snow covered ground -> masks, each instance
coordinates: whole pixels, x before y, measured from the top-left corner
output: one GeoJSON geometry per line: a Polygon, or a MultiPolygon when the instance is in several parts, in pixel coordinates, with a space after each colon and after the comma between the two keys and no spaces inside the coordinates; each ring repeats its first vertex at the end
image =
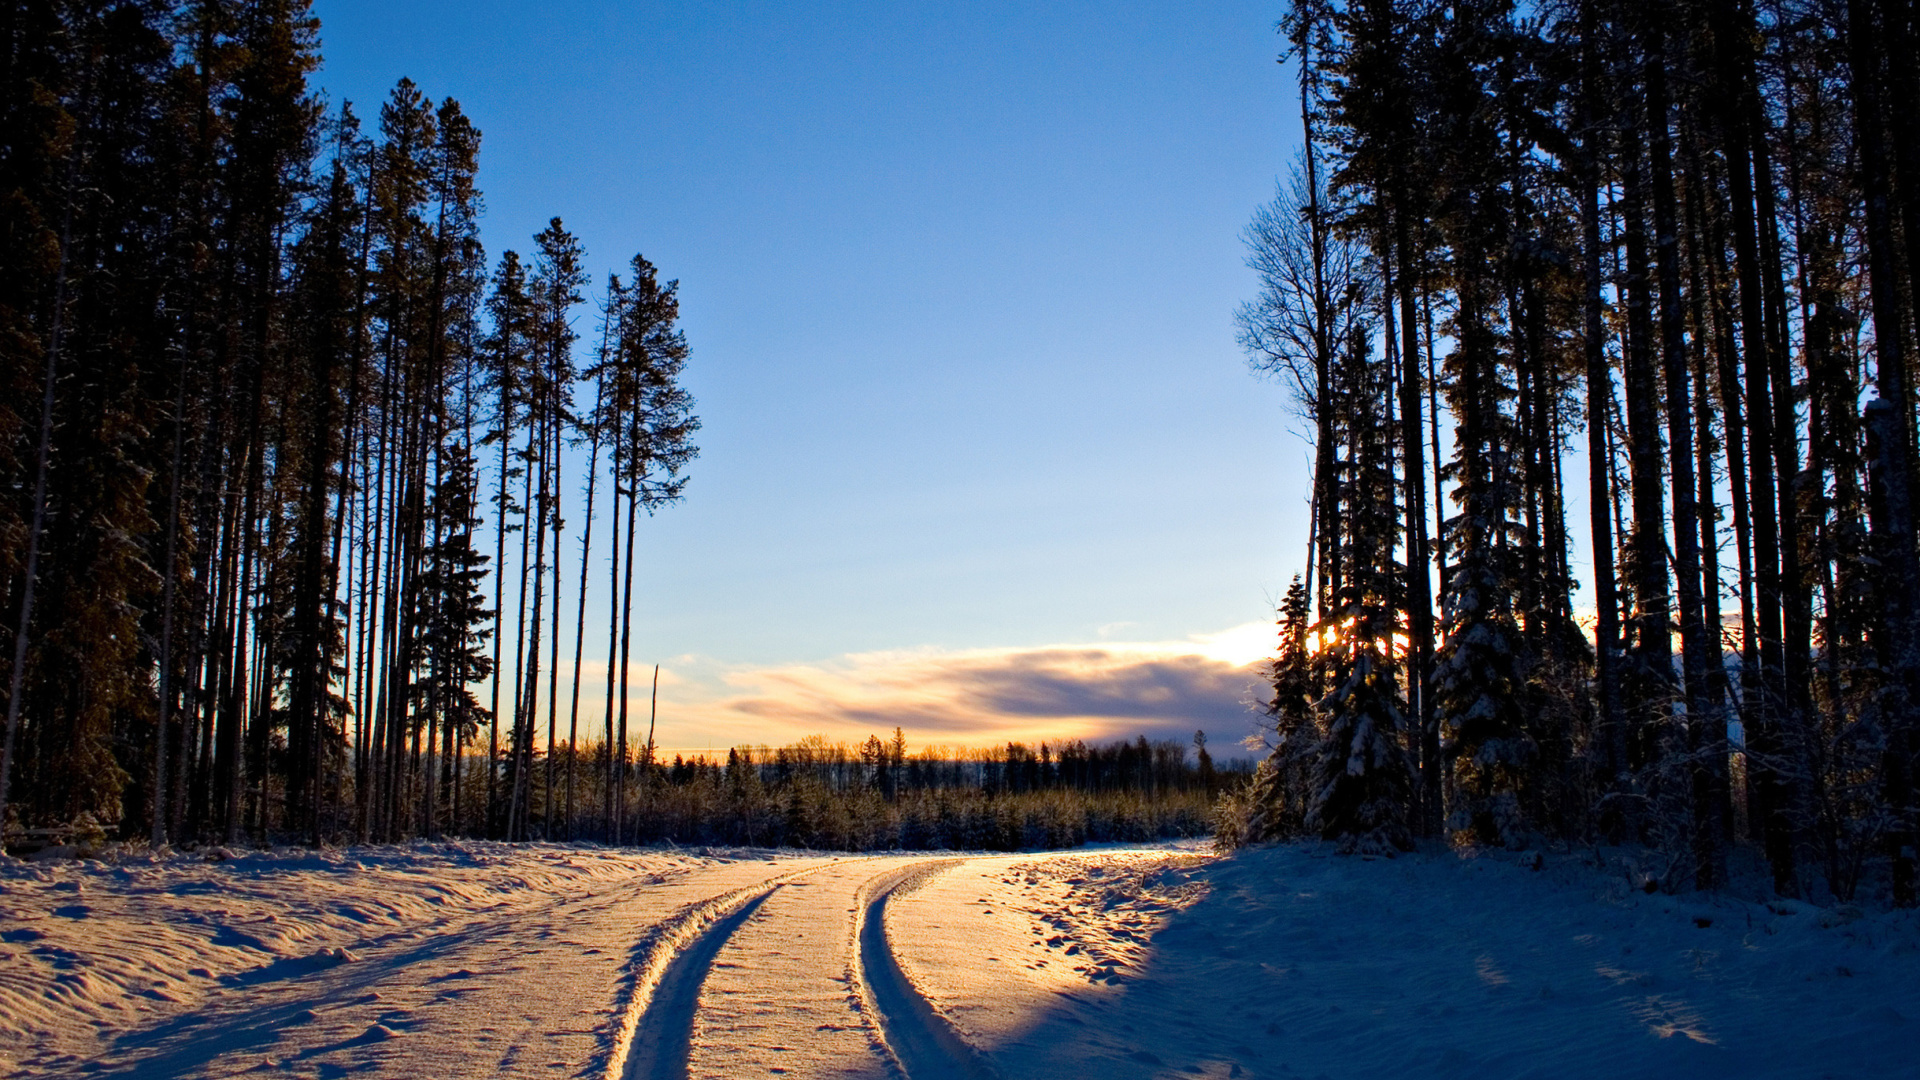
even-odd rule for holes
{"type": "Polygon", "coordinates": [[[1283,1077],[1920,1077],[1920,915],[1718,897],[1649,896],[1593,857],[1422,854],[1391,860],[1349,859],[1308,844],[1215,857],[1193,844],[1012,855],[633,851],[469,843],[329,851],[0,864],[0,1076],[746,1077],[1283,1077]]]}

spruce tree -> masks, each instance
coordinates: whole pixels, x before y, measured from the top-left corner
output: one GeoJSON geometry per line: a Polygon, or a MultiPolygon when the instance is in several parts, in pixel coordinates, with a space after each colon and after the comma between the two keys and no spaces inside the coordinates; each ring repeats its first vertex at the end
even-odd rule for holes
{"type": "Polygon", "coordinates": [[[1413,778],[1405,744],[1407,721],[1392,638],[1400,630],[1398,589],[1403,569],[1393,559],[1397,504],[1391,460],[1390,383],[1372,358],[1367,334],[1356,329],[1339,366],[1338,385],[1348,423],[1348,467],[1343,479],[1343,509],[1349,541],[1337,624],[1328,645],[1332,690],[1316,705],[1327,733],[1314,768],[1307,826],[1350,852],[1385,853],[1410,848],[1413,778]]]}
{"type": "MultiPolygon", "coordinates": [[[[435,534],[427,550],[424,586],[419,595],[425,607],[418,617],[423,628],[424,666],[413,692],[413,707],[440,725],[451,742],[464,742],[476,736],[490,715],[473,690],[493,673],[493,662],[487,648],[495,612],[486,605],[487,556],[475,546],[477,526],[481,524],[478,478],[475,463],[464,445],[451,441],[440,450],[447,463],[431,500],[435,534]]],[[[429,805],[428,835],[437,833],[438,807],[429,805]]]]}

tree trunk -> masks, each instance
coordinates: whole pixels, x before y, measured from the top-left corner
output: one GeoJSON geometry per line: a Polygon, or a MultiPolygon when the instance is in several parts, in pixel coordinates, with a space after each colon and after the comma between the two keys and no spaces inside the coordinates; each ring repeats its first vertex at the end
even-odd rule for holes
{"type": "Polygon", "coordinates": [[[1648,16],[1652,26],[1647,49],[1646,93],[1660,301],[1660,335],[1666,397],[1669,462],[1673,492],[1673,550],[1685,679],[1685,748],[1692,764],[1689,770],[1695,885],[1703,890],[1718,887],[1725,879],[1725,858],[1714,796],[1714,775],[1706,760],[1719,753],[1717,743],[1725,729],[1708,682],[1717,644],[1708,638],[1701,584],[1692,410],[1685,336],[1685,313],[1679,253],[1679,218],[1674,190],[1666,70],[1670,59],[1666,42],[1666,7],[1657,3],[1648,16]]]}
{"type": "Polygon", "coordinates": [[[1608,774],[1615,777],[1626,767],[1624,725],[1617,694],[1618,602],[1615,591],[1614,534],[1610,508],[1614,505],[1607,407],[1613,395],[1612,378],[1606,358],[1602,295],[1602,236],[1598,195],[1605,151],[1599,109],[1602,94],[1595,7],[1600,0],[1582,0],[1581,15],[1584,57],[1580,100],[1582,151],[1580,184],[1584,264],[1582,304],[1586,382],[1590,524],[1596,611],[1596,652],[1595,689],[1608,774]]]}
{"type": "Polygon", "coordinates": [[[1737,0],[1718,0],[1713,13],[1723,144],[1727,163],[1730,211],[1740,303],[1741,346],[1745,363],[1746,414],[1752,438],[1748,448],[1761,691],[1748,712],[1748,772],[1752,810],[1772,870],[1776,890],[1786,896],[1798,892],[1788,813],[1791,793],[1785,777],[1780,725],[1787,695],[1782,619],[1781,543],[1775,466],[1776,414],[1772,396],[1773,365],[1769,362],[1751,151],[1745,104],[1750,93],[1751,55],[1745,46],[1753,21],[1737,8],[1737,0]]]}
{"type": "MultiPolygon", "coordinates": [[[[1879,705],[1886,743],[1882,764],[1882,796],[1897,822],[1885,840],[1892,863],[1893,899],[1898,906],[1913,907],[1920,895],[1916,872],[1913,777],[1914,709],[1920,693],[1920,578],[1915,549],[1912,501],[1912,394],[1907,362],[1888,155],[1883,132],[1883,106],[1879,95],[1884,66],[1870,0],[1849,0],[1850,55],[1855,99],[1855,127],[1865,198],[1871,300],[1877,353],[1878,407],[1869,406],[1870,458],[1876,470],[1869,487],[1875,501],[1872,517],[1876,554],[1889,569],[1875,582],[1886,643],[1878,648],[1882,665],[1888,669],[1879,705]]],[[[1920,188],[1920,178],[1907,181],[1920,188]]]]}

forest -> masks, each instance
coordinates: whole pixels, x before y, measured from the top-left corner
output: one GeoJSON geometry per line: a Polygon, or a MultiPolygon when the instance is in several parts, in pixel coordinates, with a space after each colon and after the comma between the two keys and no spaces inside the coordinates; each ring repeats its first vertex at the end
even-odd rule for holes
{"type": "Polygon", "coordinates": [[[1180,743],[907,749],[902,733],[852,748],[819,738],[670,763],[656,756],[649,688],[632,655],[635,581],[661,570],[636,550],[645,519],[682,499],[700,425],[681,377],[691,352],[679,325],[678,288],[640,255],[594,289],[586,251],[557,217],[521,252],[487,255],[480,242],[479,132],[458,104],[401,79],[367,124],[347,101],[330,106],[308,81],[320,64],[318,23],[302,0],[191,3],[10,3],[5,6],[4,147],[0,149],[0,342],[7,385],[0,397],[0,562],[10,638],[0,817],[15,848],[116,839],[160,844],[379,841],[442,836],[743,843],[841,848],[1056,846],[1201,834],[1231,773],[1180,743]],[[583,710],[583,673],[599,661],[608,673],[583,710]],[[608,612],[603,638],[587,629],[590,595],[608,612]]]}
{"type": "Polygon", "coordinates": [[[1079,740],[1033,746],[1015,741],[999,747],[924,747],[912,753],[898,727],[887,740],[875,735],[852,747],[815,735],[782,747],[732,747],[723,763],[703,756],[656,763],[643,753],[638,786],[625,796],[633,805],[608,819],[620,823],[616,842],[784,846],[836,851],[939,850],[1004,851],[1075,847],[1092,842],[1136,842],[1204,836],[1212,830],[1212,807],[1222,794],[1245,785],[1250,770],[1244,758],[1216,764],[1198,732],[1190,760],[1187,745],[1171,740],[1150,741],[1143,736],[1096,746],[1079,740]]]}
{"type": "Polygon", "coordinates": [[[631,763],[627,704],[636,536],[643,518],[681,498],[699,424],[680,377],[690,351],[678,324],[677,286],[640,255],[604,281],[588,340],[575,350],[590,274],[582,246],[557,217],[520,253],[489,259],[479,243],[478,132],[458,105],[401,79],[367,126],[347,101],[329,108],[308,82],[319,63],[318,24],[301,0],[253,3],[8,3],[4,9],[4,147],[0,149],[0,344],[7,387],[0,397],[0,535],[11,645],[0,805],[10,829],[101,829],[154,842],[251,837],[394,839],[452,828],[514,838],[549,831],[557,745],[597,731],[601,774],[631,763]],[[603,714],[582,716],[580,674],[588,589],[613,596],[609,684],[603,714]],[[564,449],[587,460],[578,510],[560,470],[564,449]],[[560,683],[565,636],[573,679],[560,683]]]}
{"type": "Polygon", "coordinates": [[[1914,779],[1920,658],[1914,509],[1915,403],[1906,351],[1915,344],[1915,231],[1920,230],[1920,91],[1909,0],[1582,0],[1519,6],[1495,0],[1299,0],[1281,23],[1306,138],[1296,169],[1244,234],[1261,291],[1238,312],[1241,343],[1254,364],[1291,386],[1314,453],[1308,560],[1283,601],[1267,738],[1274,749],[1249,794],[1222,809],[1229,843],[1314,834],[1359,851],[1393,851],[1430,837],[1470,846],[1622,843],[1661,853],[1649,888],[1719,888],[1747,852],[1780,894],[1916,901],[1914,779]]]}
{"type": "Polygon", "coordinates": [[[1374,853],[1433,839],[1471,846],[1625,842],[1662,853],[1659,888],[1718,888],[1751,851],[1781,894],[1916,900],[1915,708],[1920,706],[1920,558],[1912,500],[1917,418],[1905,351],[1916,342],[1912,230],[1920,228],[1920,97],[1908,0],[1581,0],[1552,3],[1298,0],[1281,23],[1304,139],[1294,170],[1244,233],[1260,291],[1236,316],[1252,364],[1289,385],[1313,449],[1306,564],[1283,599],[1265,734],[1271,753],[1244,789],[1173,743],[1114,781],[1076,781],[1059,748],[970,751],[966,784],[912,771],[903,743],[737,753],[734,763],[657,761],[631,642],[643,520],[681,500],[699,447],[676,284],[640,255],[597,282],[581,244],[557,217],[521,253],[481,248],[478,131],[458,105],[401,79],[370,120],[318,93],[319,24],[301,0],[6,4],[0,167],[0,470],[6,717],[0,819],[14,838],[91,830],[150,842],[689,837],[854,846],[1180,835],[1214,824],[1227,845],[1311,834],[1374,853]],[[588,596],[606,596],[607,625],[588,634],[588,596]],[[582,703],[586,660],[608,673],[582,703]]]}

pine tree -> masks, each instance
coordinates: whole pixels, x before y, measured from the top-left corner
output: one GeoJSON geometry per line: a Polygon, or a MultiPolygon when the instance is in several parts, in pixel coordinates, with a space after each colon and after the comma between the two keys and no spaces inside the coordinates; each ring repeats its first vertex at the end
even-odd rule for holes
{"type": "MultiPolygon", "coordinates": [[[[414,708],[442,726],[450,741],[461,742],[475,738],[489,714],[473,691],[493,673],[493,663],[487,648],[495,612],[486,606],[485,585],[488,557],[475,547],[476,528],[481,522],[476,464],[463,444],[450,442],[439,451],[447,463],[432,497],[431,516],[437,530],[426,552],[425,580],[420,595],[427,608],[419,614],[425,654],[424,669],[414,688],[414,708]]],[[[437,832],[438,807],[430,805],[429,836],[437,832]]]]}
{"type": "Polygon", "coordinates": [[[1325,736],[1313,708],[1317,698],[1315,659],[1310,651],[1310,595],[1301,577],[1296,575],[1280,607],[1278,654],[1271,666],[1270,677],[1274,693],[1266,711],[1274,727],[1273,748],[1256,772],[1248,798],[1249,809],[1242,837],[1247,842],[1289,838],[1303,833],[1313,768],[1322,753],[1325,736]]]}
{"type": "MultiPolygon", "coordinates": [[[[487,304],[493,331],[484,349],[484,366],[494,405],[483,443],[497,444],[499,456],[495,474],[497,485],[493,498],[495,519],[494,590],[496,618],[505,620],[506,544],[510,531],[525,529],[511,524],[512,515],[525,512],[526,500],[515,502],[512,496],[512,480],[526,476],[524,467],[515,465],[511,452],[528,383],[527,326],[530,308],[524,271],[517,254],[511,250],[502,254],[487,304]]],[[[489,718],[488,835],[498,834],[505,817],[497,788],[501,761],[499,722],[502,710],[500,681],[506,669],[501,659],[505,625],[495,636],[489,718]]],[[[518,609],[524,611],[524,595],[518,609]]]]}
{"type": "Polygon", "coordinates": [[[344,671],[340,650],[344,632],[333,604],[340,578],[330,512],[337,479],[343,486],[347,475],[338,439],[344,405],[341,392],[351,363],[354,299],[353,253],[358,244],[355,216],[358,200],[342,161],[334,163],[327,197],[295,258],[297,270],[292,317],[309,360],[297,405],[306,422],[299,432],[302,474],[294,549],[298,563],[292,582],[291,629],[287,644],[288,722],[288,824],[304,829],[311,840],[320,840],[324,775],[344,737],[344,729],[336,729],[336,698],[330,687],[344,671]]]}
{"type": "MultiPolygon", "coordinates": [[[[535,239],[537,254],[529,314],[531,359],[527,398],[530,439],[526,462],[534,476],[533,515],[527,526],[533,542],[531,635],[522,642],[524,694],[516,704],[517,753],[514,757],[509,837],[521,840],[529,836],[535,729],[537,725],[543,613],[550,569],[558,592],[558,560],[550,567],[546,560],[550,534],[557,550],[561,522],[559,511],[559,438],[569,419],[567,408],[573,383],[571,309],[582,300],[578,290],[586,278],[579,244],[556,217],[535,239]]],[[[552,684],[549,689],[546,789],[549,801],[542,828],[551,827],[552,751],[555,717],[552,684]]],[[[558,599],[555,595],[556,632],[558,599]]]]}
{"type": "Polygon", "coordinates": [[[631,261],[631,283],[623,294],[612,400],[618,422],[614,456],[616,492],[626,497],[625,544],[619,583],[617,665],[609,664],[609,711],[618,694],[614,821],[623,821],[629,714],[629,671],[631,654],[635,532],[639,509],[651,513],[682,498],[687,480],[683,470],[699,452],[691,439],[701,425],[692,412],[693,401],[680,382],[689,349],[678,322],[677,282],[660,283],[655,266],[638,254],[631,261]]]}
{"type": "Polygon", "coordinates": [[[1392,557],[1398,508],[1391,462],[1390,382],[1371,360],[1368,335],[1356,329],[1341,362],[1338,383],[1348,424],[1348,467],[1343,479],[1346,545],[1345,587],[1328,651],[1332,690],[1316,705],[1327,733],[1315,765],[1306,825],[1326,838],[1340,840],[1343,850],[1383,853],[1410,848],[1413,778],[1404,742],[1407,724],[1392,641],[1400,626],[1397,616],[1402,569],[1392,557]]]}

